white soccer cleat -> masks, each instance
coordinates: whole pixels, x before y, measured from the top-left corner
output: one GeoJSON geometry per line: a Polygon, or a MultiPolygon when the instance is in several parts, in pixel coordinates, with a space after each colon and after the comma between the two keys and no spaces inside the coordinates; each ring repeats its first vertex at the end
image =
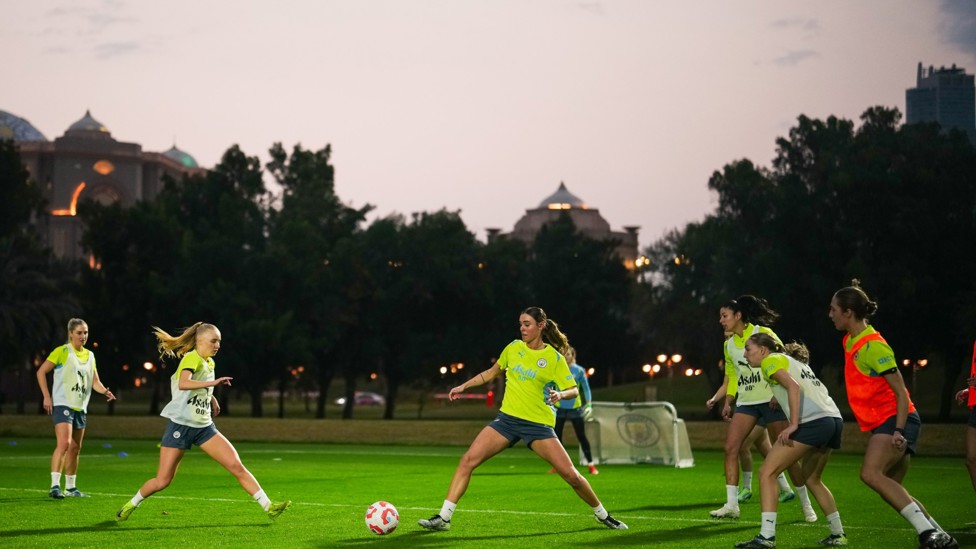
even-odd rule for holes
{"type": "Polygon", "coordinates": [[[803,508],[804,518],[806,522],[812,523],[817,521],[818,517],[815,511],[812,506],[808,506],[803,508]]]}
{"type": "Polygon", "coordinates": [[[711,517],[716,518],[721,518],[738,519],[740,514],[739,507],[732,507],[725,503],[720,509],[714,510],[709,513],[711,517]]]}

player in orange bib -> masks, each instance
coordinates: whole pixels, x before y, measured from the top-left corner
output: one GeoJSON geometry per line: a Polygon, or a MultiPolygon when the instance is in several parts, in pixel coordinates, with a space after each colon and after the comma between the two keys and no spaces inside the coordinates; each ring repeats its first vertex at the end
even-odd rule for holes
{"type": "Polygon", "coordinates": [[[891,347],[867,321],[879,308],[859,286],[858,280],[854,280],[851,286],[840,289],[834,295],[830,304],[829,315],[837,330],[847,332],[843,340],[845,359],[845,382],[850,405],[862,431],[871,432],[860,474],[862,481],[875,491],[892,507],[908,520],[917,531],[921,549],[958,548],[956,540],[941,528],[918,501],[913,498],[901,484],[907,472],[921,426],[920,418],[910,397],[891,347]]]}
{"type": "Polygon", "coordinates": [[[976,342],[974,342],[974,348],[970,376],[967,380],[967,387],[956,394],[956,400],[961,404],[967,405],[971,410],[966,431],[966,464],[974,489],[976,489],[976,342]]]}

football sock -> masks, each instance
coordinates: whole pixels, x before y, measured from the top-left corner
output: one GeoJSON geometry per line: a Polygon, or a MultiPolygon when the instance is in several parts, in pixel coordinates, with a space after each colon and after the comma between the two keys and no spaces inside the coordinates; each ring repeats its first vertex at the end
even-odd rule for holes
{"type": "Polygon", "coordinates": [[[915,502],[913,501],[901,510],[900,513],[905,519],[909,521],[919,534],[927,530],[933,529],[934,527],[915,502]]]}
{"type": "Polygon", "coordinates": [[[828,522],[831,534],[836,535],[840,535],[844,533],[842,525],[839,514],[839,512],[835,512],[825,517],[828,522]]]}
{"type": "Polygon", "coordinates": [[[747,488],[751,490],[753,478],[753,471],[747,471],[749,472],[744,471],[742,474],[742,487],[747,488]]]}
{"type": "Polygon", "coordinates": [[[598,519],[603,520],[609,515],[601,503],[597,506],[593,508],[594,513],[598,519]]]}
{"type": "Polygon", "coordinates": [[[60,486],[61,473],[59,472],[52,472],[51,475],[51,486],[60,486]]]}
{"type": "Polygon", "coordinates": [[[787,480],[785,473],[781,473],[777,478],[778,485],[780,491],[785,492],[791,490],[790,486],[787,480]]]}
{"type": "Polygon", "coordinates": [[[733,508],[738,508],[738,504],[737,493],[738,487],[734,485],[726,485],[727,499],[727,503],[728,507],[733,508]]]}
{"type": "Polygon", "coordinates": [[[137,491],[137,493],[131,498],[130,503],[135,506],[139,506],[142,501],[146,498],[141,495],[141,491],[137,491]]]}
{"type": "Polygon", "coordinates": [[[761,515],[762,521],[760,534],[767,539],[771,539],[775,537],[777,514],[776,512],[762,512],[761,515]]]}
{"type": "Polygon", "coordinates": [[[795,491],[800,500],[802,506],[805,508],[811,507],[811,504],[809,496],[807,486],[797,486],[795,491]]]}
{"type": "Polygon", "coordinates": [[[266,495],[263,489],[260,489],[252,495],[253,499],[260,504],[265,511],[269,509],[271,502],[270,498],[266,495]]]}
{"type": "Polygon", "coordinates": [[[76,479],[77,475],[65,475],[65,489],[67,490],[76,488],[76,479]]]}
{"type": "Polygon", "coordinates": [[[445,499],[439,514],[444,521],[450,521],[454,512],[456,508],[457,504],[449,501],[445,499]]]}

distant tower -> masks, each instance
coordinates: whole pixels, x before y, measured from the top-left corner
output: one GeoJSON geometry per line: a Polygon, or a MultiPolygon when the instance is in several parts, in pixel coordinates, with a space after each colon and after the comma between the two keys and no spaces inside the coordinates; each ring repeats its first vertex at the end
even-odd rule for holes
{"type": "Polygon", "coordinates": [[[976,89],[973,75],[967,75],[963,68],[958,68],[953,64],[951,68],[940,67],[938,70],[931,66],[925,70],[920,62],[917,69],[917,87],[906,90],[906,123],[910,124],[922,122],[938,122],[943,129],[957,128],[966,132],[971,142],[976,144],[976,89]]]}

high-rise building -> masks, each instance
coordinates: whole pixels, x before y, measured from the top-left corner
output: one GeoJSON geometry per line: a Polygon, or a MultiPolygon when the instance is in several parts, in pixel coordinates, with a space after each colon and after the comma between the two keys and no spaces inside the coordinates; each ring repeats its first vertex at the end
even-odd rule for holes
{"type": "Polygon", "coordinates": [[[971,142],[976,144],[976,87],[974,87],[974,75],[967,75],[964,68],[957,68],[954,64],[949,68],[941,67],[936,69],[930,65],[926,70],[920,62],[917,69],[917,87],[906,90],[906,123],[910,124],[924,122],[938,122],[943,129],[957,128],[967,133],[971,142]]]}

